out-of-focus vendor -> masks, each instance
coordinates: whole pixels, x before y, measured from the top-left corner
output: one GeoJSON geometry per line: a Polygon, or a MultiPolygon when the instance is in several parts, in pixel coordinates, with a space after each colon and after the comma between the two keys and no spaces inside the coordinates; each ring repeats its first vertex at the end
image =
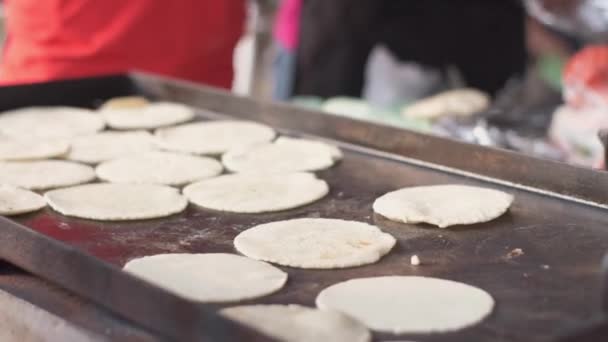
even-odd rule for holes
{"type": "Polygon", "coordinates": [[[245,2],[241,0],[174,0],[168,1],[135,0],[4,0],[7,36],[0,63],[0,85],[42,82],[63,79],[120,73],[134,68],[226,88],[230,87],[233,75],[232,58],[233,50],[242,33],[245,14],[245,2]]]}

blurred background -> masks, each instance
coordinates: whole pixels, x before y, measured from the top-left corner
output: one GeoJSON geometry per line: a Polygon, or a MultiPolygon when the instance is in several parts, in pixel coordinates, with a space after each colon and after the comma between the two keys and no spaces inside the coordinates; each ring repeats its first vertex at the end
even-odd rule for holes
{"type": "Polygon", "coordinates": [[[598,129],[608,126],[608,107],[602,102],[588,99],[608,96],[602,93],[601,84],[608,82],[607,60],[601,57],[603,44],[608,37],[608,2],[603,0],[447,1],[410,2],[406,4],[387,1],[350,2],[346,1],[259,1],[250,2],[248,31],[236,48],[234,91],[240,94],[282,101],[335,114],[447,136],[471,142],[516,150],[541,157],[555,159],[590,167],[602,167],[604,150],[597,136],[598,129]],[[412,118],[404,114],[406,108],[420,99],[448,90],[471,87],[491,95],[490,105],[468,117],[445,115],[431,119],[412,118]],[[569,83],[564,84],[565,66],[577,62],[578,68],[571,68],[569,83]],[[579,93],[565,101],[565,92],[577,88],[579,93]]]}
{"type": "MultiPolygon", "coordinates": [[[[233,55],[234,75],[231,88],[234,93],[266,100],[284,101],[310,109],[459,139],[474,143],[510,149],[590,167],[602,167],[605,152],[597,134],[600,129],[608,127],[608,47],[604,45],[608,37],[608,0],[413,0],[409,1],[371,0],[243,0],[246,7],[246,23],[233,55]]],[[[0,9],[2,41],[5,35],[4,24],[13,12],[0,9]]]]}

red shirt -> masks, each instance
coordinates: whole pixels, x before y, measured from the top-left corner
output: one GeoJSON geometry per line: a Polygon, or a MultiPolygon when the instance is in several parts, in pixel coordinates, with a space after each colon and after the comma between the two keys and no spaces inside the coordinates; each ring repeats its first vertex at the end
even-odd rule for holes
{"type": "Polygon", "coordinates": [[[232,55],[234,47],[242,34],[245,11],[244,0],[14,0],[5,0],[7,39],[0,63],[0,84],[28,83],[87,76],[124,72],[131,69],[138,69],[228,88],[232,79],[232,55]]]}

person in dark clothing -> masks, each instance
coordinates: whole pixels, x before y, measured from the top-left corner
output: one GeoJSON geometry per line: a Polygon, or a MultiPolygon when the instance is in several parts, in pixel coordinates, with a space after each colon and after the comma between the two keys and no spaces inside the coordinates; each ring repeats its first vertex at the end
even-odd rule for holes
{"type": "Polygon", "coordinates": [[[467,85],[495,94],[512,75],[523,74],[527,62],[525,39],[525,10],[519,1],[512,0],[304,0],[302,11],[296,73],[295,95],[340,96],[361,96],[364,79],[364,70],[370,51],[378,44],[386,45],[399,60],[418,63],[425,67],[435,68],[444,74],[450,68],[457,68],[467,85]]]}

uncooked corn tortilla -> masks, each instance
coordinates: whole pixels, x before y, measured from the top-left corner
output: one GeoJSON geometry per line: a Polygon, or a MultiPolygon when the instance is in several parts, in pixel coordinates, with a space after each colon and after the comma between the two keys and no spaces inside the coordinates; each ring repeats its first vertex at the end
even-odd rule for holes
{"type": "Polygon", "coordinates": [[[122,132],[114,131],[101,132],[101,133],[74,138],[71,141],[71,148],[67,158],[76,161],[93,164],[121,157],[152,151],[156,150],[153,138],[151,134],[145,131],[126,131],[122,132]]]}
{"type": "Polygon", "coordinates": [[[212,155],[221,154],[236,147],[245,146],[258,143],[270,141],[274,138],[276,133],[272,128],[265,125],[250,121],[228,120],[220,120],[192,123],[168,128],[160,129],[155,132],[158,146],[163,149],[172,151],[196,154],[210,154],[212,155]]]}
{"type": "Polygon", "coordinates": [[[105,125],[104,120],[97,114],[87,109],[68,107],[28,107],[24,108],[0,113],[0,136],[16,139],[29,140],[41,139],[70,138],[75,136],[92,134],[103,129],[105,125]]]}
{"type": "Polygon", "coordinates": [[[138,108],[145,107],[151,103],[144,97],[138,96],[123,96],[119,97],[112,98],[104,102],[100,108],[101,110],[108,109],[117,109],[134,108],[138,108]]]}
{"type": "Polygon", "coordinates": [[[45,193],[45,198],[50,206],[55,210],[64,215],[88,219],[113,221],[122,220],[137,220],[164,217],[183,211],[187,205],[187,200],[179,194],[178,189],[162,185],[144,184],[126,184],[98,183],[53,190],[45,193]]]}
{"type": "Polygon", "coordinates": [[[0,139],[0,160],[9,161],[20,161],[44,159],[63,156],[68,152],[70,145],[66,140],[53,139],[49,140],[45,139],[41,140],[10,140],[0,139]]]}
{"type": "Polygon", "coordinates": [[[280,290],[287,281],[288,275],[279,269],[266,263],[231,254],[219,253],[208,253],[206,254],[162,254],[133,259],[124,266],[124,270],[134,275],[187,299],[203,302],[232,302],[261,297],[280,290]]]}
{"type": "Polygon", "coordinates": [[[331,286],[321,291],[316,299],[317,307],[324,310],[336,310],[357,319],[371,329],[377,331],[397,334],[408,333],[418,333],[422,334],[455,331],[474,325],[480,322],[492,312],[494,305],[494,300],[486,291],[470,285],[454,281],[435,278],[412,276],[386,276],[380,277],[351,279],[331,286]]]}
{"type": "Polygon", "coordinates": [[[329,168],[342,158],[342,153],[337,147],[318,141],[303,139],[297,139],[284,137],[280,137],[275,142],[264,143],[231,150],[222,156],[222,161],[226,168],[235,172],[282,172],[315,171],[329,168]]]}
{"type": "Polygon", "coordinates": [[[192,203],[205,208],[221,211],[244,213],[257,213],[278,211],[290,209],[309,204],[322,198],[328,193],[329,187],[326,182],[309,173],[287,173],[283,174],[230,174],[194,183],[184,188],[183,193],[192,203]]]}
{"type": "Polygon", "coordinates": [[[98,177],[103,180],[115,183],[147,183],[173,185],[180,185],[216,176],[222,172],[223,168],[221,164],[215,159],[197,156],[182,154],[163,152],[148,152],[148,153],[115,159],[103,163],[97,166],[96,171],[98,177]]]}
{"type": "Polygon", "coordinates": [[[388,193],[376,199],[373,205],[373,211],[391,220],[406,223],[427,223],[443,228],[455,225],[463,225],[487,222],[500,216],[507,211],[513,200],[512,195],[496,190],[478,187],[461,185],[437,185],[433,186],[422,186],[405,188],[388,193]]]}
{"type": "Polygon", "coordinates": [[[295,342],[327,341],[338,342],[367,342],[371,340],[371,335],[368,329],[363,325],[350,317],[334,311],[319,310],[299,305],[291,304],[289,305],[254,305],[230,307],[221,310],[220,314],[230,319],[257,330],[266,335],[280,341],[295,342]]]}
{"type": "Polygon", "coordinates": [[[193,109],[187,106],[181,104],[168,102],[155,102],[145,106],[118,107],[112,106],[103,108],[99,111],[108,124],[111,128],[123,130],[144,129],[153,129],[172,125],[185,122],[194,118],[195,114],[193,109]]]}
{"type": "Polygon", "coordinates": [[[40,209],[46,206],[46,202],[43,197],[33,192],[27,190],[4,184],[0,184],[0,215],[4,215],[6,216],[22,214],[32,212],[40,209]]]}
{"type": "Polygon", "coordinates": [[[91,167],[81,164],[67,161],[55,160],[42,160],[38,161],[0,162],[0,184],[7,184],[33,190],[43,190],[58,187],[62,187],[85,183],[89,182],[95,179],[95,172],[91,167]]]}
{"type": "Polygon", "coordinates": [[[293,267],[321,269],[351,267],[374,263],[391,250],[396,242],[395,238],[374,226],[360,222],[335,219],[315,218],[301,218],[262,224],[241,232],[234,240],[235,248],[241,253],[251,258],[293,267]]]}

